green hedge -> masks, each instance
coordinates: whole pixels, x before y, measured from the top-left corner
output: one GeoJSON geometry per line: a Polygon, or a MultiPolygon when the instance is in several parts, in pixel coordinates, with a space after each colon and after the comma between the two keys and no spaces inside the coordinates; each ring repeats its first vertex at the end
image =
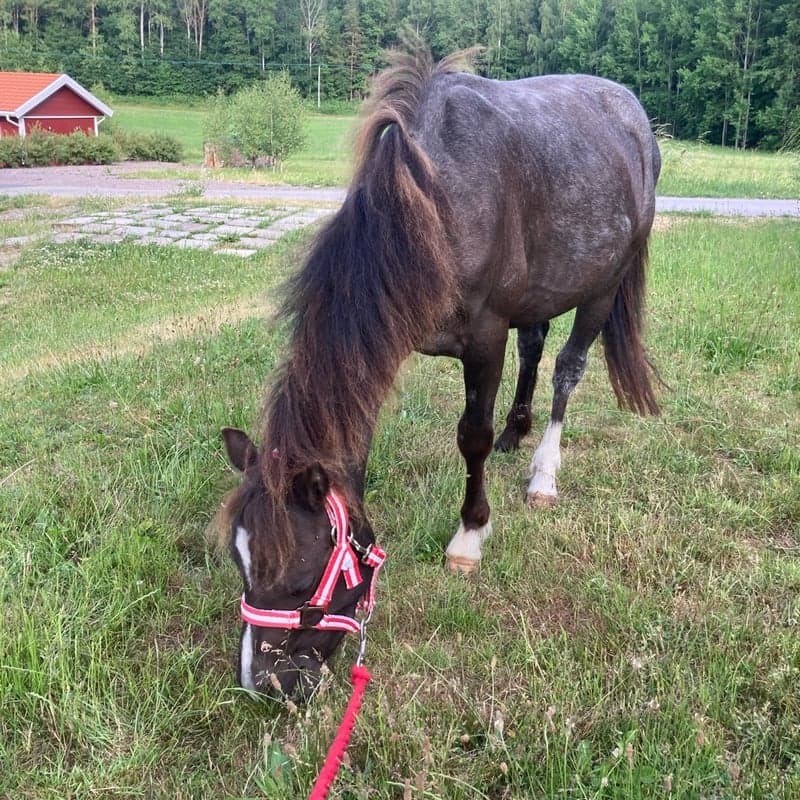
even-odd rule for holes
{"type": "Polygon", "coordinates": [[[0,167],[105,164],[123,160],[180,161],[182,154],[182,145],[170,136],[159,134],[129,134],[119,131],[92,136],[79,132],[68,135],[56,134],[36,129],[24,138],[13,136],[0,136],[0,167]]]}
{"type": "Polygon", "coordinates": [[[167,134],[155,133],[128,132],[115,128],[111,131],[111,136],[118,147],[124,160],[145,161],[179,162],[183,155],[183,144],[167,134]]]}
{"type": "Polygon", "coordinates": [[[118,147],[109,136],[88,136],[79,131],[69,135],[60,135],[36,129],[24,138],[13,136],[0,136],[0,166],[5,167],[91,164],[103,164],[118,160],[120,155],[118,147]]]}

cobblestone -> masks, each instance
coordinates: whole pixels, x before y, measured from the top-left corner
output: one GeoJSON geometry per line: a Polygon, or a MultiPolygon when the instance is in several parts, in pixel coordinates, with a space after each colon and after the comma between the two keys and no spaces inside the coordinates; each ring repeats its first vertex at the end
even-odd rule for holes
{"type": "Polygon", "coordinates": [[[54,223],[55,232],[52,238],[53,243],[63,243],[81,240],[110,244],[124,240],[146,245],[170,246],[211,250],[218,253],[246,258],[271,245],[286,233],[317,221],[332,212],[330,208],[267,207],[262,210],[251,208],[226,208],[222,206],[204,206],[177,212],[171,207],[162,203],[150,203],[117,211],[108,211],[71,217],[54,223]]]}

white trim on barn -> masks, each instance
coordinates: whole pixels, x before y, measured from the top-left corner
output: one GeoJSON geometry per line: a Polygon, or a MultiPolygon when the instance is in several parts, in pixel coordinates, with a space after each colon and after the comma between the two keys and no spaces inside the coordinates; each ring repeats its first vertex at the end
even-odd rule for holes
{"type": "Polygon", "coordinates": [[[67,87],[89,104],[95,107],[106,116],[113,116],[113,112],[110,108],[67,75],[63,73],[52,83],[31,98],[13,112],[17,116],[21,117],[49,98],[53,94],[63,87],[67,87]]]}

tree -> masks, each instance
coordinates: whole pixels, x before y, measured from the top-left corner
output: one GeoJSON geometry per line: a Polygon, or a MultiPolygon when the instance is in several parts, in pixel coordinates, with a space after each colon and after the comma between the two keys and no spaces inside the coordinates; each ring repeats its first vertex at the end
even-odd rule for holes
{"type": "Polygon", "coordinates": [[[302,29],[306,44],[306,49],[308,60],[309,83],[311,79],[312,61],[312,55],[318,44],[321,36],[324,25],[324,18],[325,0],[299,0],[302,19],[302,29]]]}
{"type": "Polygon", "coordinates": [[[230,160],[234,150],[254,167],[261,158],[266,158],[274,167],[278,167],[283,160],[302,146],[304,142],[303,121],[303,101],[299,94],[292,86],[286,72],[269,76],[265,81],[240,90],[228,99],[219,94],[213,102],[206,125],[206,134],[225,160],[230,160]]]}

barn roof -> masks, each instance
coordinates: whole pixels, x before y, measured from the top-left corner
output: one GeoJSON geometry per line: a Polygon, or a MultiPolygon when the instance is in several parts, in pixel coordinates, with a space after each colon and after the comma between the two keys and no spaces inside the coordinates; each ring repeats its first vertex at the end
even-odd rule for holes
{"type": "Polygon", "coordinates": [[[110,108],[66,74],[46,73],[0,72],[0,115],[23,116],[63,87],[67,87],[105,116],[112,116],[113,112],[110,108]]]}

